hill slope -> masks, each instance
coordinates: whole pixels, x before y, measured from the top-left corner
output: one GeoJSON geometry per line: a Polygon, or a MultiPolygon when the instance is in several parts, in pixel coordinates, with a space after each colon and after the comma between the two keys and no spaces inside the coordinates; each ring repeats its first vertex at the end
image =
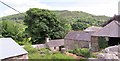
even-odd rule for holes
{"type": "MultiPolygon", "coordinates": [[[[65,19],[74,20],[72,19],[84,18],[88,17],[98,20],[107,20],[111,17],[103,16],[97,16],[87,13],[80,11],[70,11],[64,10],[62,11],[51,11],[54,13],[60,18],[65,19]]],[[[13,15],[5,16],[0,19],[2,20],[24,20],[24,15],[22,14],[15,14],[13,15]]]]}

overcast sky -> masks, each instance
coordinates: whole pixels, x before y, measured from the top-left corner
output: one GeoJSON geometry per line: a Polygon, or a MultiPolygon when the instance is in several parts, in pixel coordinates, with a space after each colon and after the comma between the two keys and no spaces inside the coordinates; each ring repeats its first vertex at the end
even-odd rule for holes
{"type": "MultiPolygon", "coordinates": [[[[118,13],[118,1],[120,1],[120,0],[0,0],[2,1],[18,10],[18,11],[23,12],[24,12],[30,8],[41,8],[53,10],[64,10],[77,11],[81,11],[96,15],[100,15],[113,16],[118,13]]],[[[3,16],[14,14],[18,13],[11,9],[1,3],[0,4],[0,17],[3,16]]]]}

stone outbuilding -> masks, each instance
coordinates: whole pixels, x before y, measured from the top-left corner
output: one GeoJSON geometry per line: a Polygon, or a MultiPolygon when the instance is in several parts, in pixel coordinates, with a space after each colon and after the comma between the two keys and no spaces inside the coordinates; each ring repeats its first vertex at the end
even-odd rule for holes
{"type": "Polygon", "coordinates": [[[3,61],[27,61],[28,57],[28,52],[25,50],[19,45],[11,38],[0,38],[0,60],[3,61]]]}
{"type": "MultiPolygon", "coordinates": [[[[50,40],[50,38],[46,38],[46,43],[44,44],[36,44],[31,46],[34,48],[39,49],[44,48],[48,48],[52,51],[61,51],[62,48],[64,48],[64,39],[58,39],[50,40]]],[[[23,45],[22,47],[24,47],[23,45]]]]}
{"type": "Polygon", "coordinates": [[[77,48],[92,48],[90,47],[91,45],[91,34],[95,33],[94,32],[90,32],[80,31],[72,31],[70,32],[66,35],[64,39],[65,41],[64,40],[65,44],[65,48],[68,50],[74,49],[77,48]]]}
{"type": "Polygon", "coordinates": [[[103,28],[99,30],[92,34],[91,42],[92,50],[93,51],[99,51],[99,47],[98,40],[99,37],[105,37],[107,42],[108,42],[108,45],[111,46],[112,46],[120,44],[120,15],[116,15],[118,16],[115,16],[108,21],[104,26],[103,28]]]}
{"type": "Polygon", "coordinates": [[[87,28],[83,31],[73,31],[67,32],[69,33],[65,36],[64,41],[65,47],[68,51],[69,50],[77,48],[87,48],[91,49],[91,35],[95,32],[101,29],[103,27],[92,26],[87,28]]]}

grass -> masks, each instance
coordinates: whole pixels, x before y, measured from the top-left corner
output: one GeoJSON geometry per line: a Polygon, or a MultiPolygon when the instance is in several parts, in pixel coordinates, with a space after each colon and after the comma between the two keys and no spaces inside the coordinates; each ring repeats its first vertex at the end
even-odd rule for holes
{"type": "Polygon", "coordinates": [[[29,59],[42,59],[43,60],[48,59],[52,60],[50,59],[59,61],[60,59],[64,60],[68,59],[66,60],[70,59],[73,60],[71,59],[76,59],[70,56],[67,56],[66,54],[59,52],[53,52],[46,48],[38,49],[38,50],[32,47],[31,44],[30,45],[29,43],[25,45],[24,49],[28,51],[28,55],[29,59]]]}
{"type": "Polygon", "coordinates": [[[95,58],[96,56],[96,55],[90,52],[89,49],[85,48],[78,48],[76,49],[67,51],[70,53],[76,54],[77,56],[81,56],[85,58],[95,58]]]}

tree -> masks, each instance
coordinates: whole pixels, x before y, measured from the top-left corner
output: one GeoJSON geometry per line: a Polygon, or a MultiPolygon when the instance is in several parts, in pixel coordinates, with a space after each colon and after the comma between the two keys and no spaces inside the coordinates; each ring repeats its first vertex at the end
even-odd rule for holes
{"type": "Polygon", "coordinates": [[[48,10],[44,9],[34,8],[29,9],[26,13],[27,15],[25,17],[25,21],[24,19],[25,24],[29,27],[26,29],[26,33],[27,31],[28,33],[32,38],[33,41],[31,42],[35,43],[33,42],[38,43],[44,43],[45,37],[50,37],[52,39],[57,39],[65,37],[64,36],[65,30],[63,26],[63,23],[60,21],[58,19],[55,14],[48,10]]]}
{"type": "Polygon", "coordinates": [[[24,41],[23,35],[24,36],[23,34],[25,30],[26,26],[22,24],[16,23],[15,21],[11,21],[5,20],[2,22],[2,36],[5,37],[10,37],[14,39],[15,41],[19,43],[24,41]]]}
{"type": "Polygon", "coordinates": [[[88,17],[83,18],[85,17],[81,18],[78,18],[76,22],[75,22],[71,25],[73,30],[83,30],[89,27],[90,26],[100,26],[102,22],[103,23],[105,21],[99,20],[94,19],[96,18],[88,17]]]}
{"type": "Polygon", "coordinates": [[[73,24],[72,25],[72,29],[75,30],[83,30],[89,27],[90,25],[86,23],[81,22],[77,22],[73,24]]]}
{"type": "Polygon", "coordinates": [[[2,36],[2,21],[0,21],[0,39],[2,36]]]}

